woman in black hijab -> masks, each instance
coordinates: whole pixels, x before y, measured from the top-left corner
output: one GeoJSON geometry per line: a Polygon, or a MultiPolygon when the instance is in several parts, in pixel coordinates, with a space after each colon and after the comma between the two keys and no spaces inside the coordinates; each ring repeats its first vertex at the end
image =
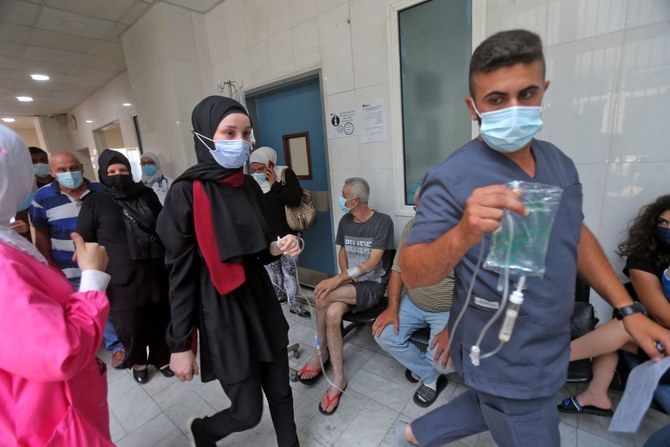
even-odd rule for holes
{"type": "Polygon", "coordinates": [[[180,380],[192,380],[198,369],[192,347],[193,335],[198,328],[203,381],[219,380],[232,406],[210,417],[196,418],[188,423],[196,445],[210,447],[229,434],[254,427],[261,419],[263,404],[262,392],[266,395],[279,446],[298,446],[288,374],[287,337],[288,327],[264,266],[281,254],[296,255],[301,251],[295,235],[289,235],[274,242],[266,226],[261,189],[251,177],[243,174],[242,168],[250,153],[251,120],[242,105],[228,97],[210,96],[196,105],[192,115],[197,163],[175,180],[166,198],[164,209],[159,218],[157,231],[166,245],[166,262],[170,271],[170,299],[172,318],[166,336],[172,353],[170,365],[180,380]]]}
{"type": "Polygon", "coordinates": [[[120,341],[126,346],[127,352],[123,367],[132,367],[134,379],[142,385],[149,380],[147,365],[152,363],[166,378],[175,375],[168,366],[170,354],[165,341],[165,334],[169,319],[168,288],[168,276],[164,261],[164,248],[155,231],[157,217],[162,208],[156,194],[140,182],[135,183],[131,177],[129,160],[121,153],[106,148],[99,157],[99,177],[104,189],[95,193],[83,203],[77,222],[77,230],[87,242],[96,242],[105,247],[109,256],[107,272],[112,276],[107,291],[110,301],[113,323],[120,341]],[[147,358],[147,346],[150,352],[147,358]]]}

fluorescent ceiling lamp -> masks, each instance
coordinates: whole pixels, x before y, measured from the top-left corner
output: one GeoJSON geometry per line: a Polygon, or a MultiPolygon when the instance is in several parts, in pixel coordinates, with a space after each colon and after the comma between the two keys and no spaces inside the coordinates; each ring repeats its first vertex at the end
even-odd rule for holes
{"type": "Polygon", "coordinates": [[[7,118],[2,118],[2,121],[8,123],[12,123],[16,121],[15,119],[10,117],[5,117],[7,118]]]}
{"type": "Polygon", "coordinates": [[[33,80],[40,81],[46,81],[50,79],[50,77],[46,75],[42,74],[32,74],[30,75],[33,80]]]}
{"type": "Polygon", "coordinates": [[[16,99],[22,102],[29,102],[33,101],[33,98],[28,96],[17,96],[16,99]]]}
{"type": "Polygon", "coordinates": [[[122,104],[124,107],[128,107],[132,106],[132,104],[127,102],[122,104]]]}
{"type": "Polygon", "coordinates": [[[89,124],[94,122],[92,121],[94,120],[85,120],[85,122],[89,124]]]}

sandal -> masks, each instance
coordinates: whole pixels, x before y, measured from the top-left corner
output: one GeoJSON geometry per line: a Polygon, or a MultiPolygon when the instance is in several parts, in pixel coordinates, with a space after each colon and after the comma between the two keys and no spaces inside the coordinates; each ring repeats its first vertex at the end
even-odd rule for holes
{"type": "Polygon", "coordinates": [[[335,403],[335,406],[329,411],[324,410],[322,406],[320,401],[319,404],[319,411],[323,414],[328,416],[332,415],[336,411],[339,406],[339,401],[342,394],[347,388],[346,384],[341,391],[336,391],[334,395],[331,396],[329,392],[330,387],[327,389],[325,394],[327,406],[331,406],[331,404],[335,403]]]}
{"type": "Polygon", "coordinates": [[[418,405],[422,407],[427,407],[433,404],[438,396],[441,392],[446,386],[448,382],[444,376],[439,376],[437,382],[435,390],[423,384],[418,388],[413,397],[413,401],[418,405]]]}
{"type": "Polygon", "coordinates": [[[583,406],[577,401],[576,396],[570,396],[562,401],[557,407],[559,412],[571,414],[588,414],[600,416],[609,417],[613,416],[613,412],[612,409],[603,409],[598,407],[592,406],[583,406]]]}
{"type": "MultiPolygon", "coordinates": [[[[309,368],[307,362],[296,374],[299,381],[304,384],[310,385],[317,381],[320,377],[323,371],[321,367],[313,368],[309,368]],[[312,377],[307,379],[303,379],[302,376],[304,374],[309,374],[311,373],[317,373],[312,377]]],[[[324,367],[327,367],[329,363],[329,359],[324,362],[324,367]]]]}
{"type": "Polygon", "coordinates": [[[414,376],[414,375],[410,369],[406,369],[405,372],[405,378],[411,383],[418,383],[420,379],[416,379],[414,376]]]}

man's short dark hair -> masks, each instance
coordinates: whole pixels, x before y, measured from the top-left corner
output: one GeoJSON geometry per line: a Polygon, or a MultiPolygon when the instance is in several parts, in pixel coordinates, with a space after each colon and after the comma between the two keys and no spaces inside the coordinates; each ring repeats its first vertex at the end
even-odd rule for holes
{"type": "Polygon", "coordinates": [[[473,77],[479,73],[487,73],[503,67],[508,67],[520,63],[529,64],[538,60],[542,62],[542,69],[544,78],[545,66],[541,40],[538,35],[529,31],[520,29],[499,32],[487,38],[476,48],[472,56],[469,69],[469,87],[470,95],[474,98],[473,77]]]}
{"type": "Polygon", "coordinates": [[[47,152],[42,149],[38,147],[32,146],[28,147],[28,148],[31,154],[43,154],[48,156],[47,152]]]}

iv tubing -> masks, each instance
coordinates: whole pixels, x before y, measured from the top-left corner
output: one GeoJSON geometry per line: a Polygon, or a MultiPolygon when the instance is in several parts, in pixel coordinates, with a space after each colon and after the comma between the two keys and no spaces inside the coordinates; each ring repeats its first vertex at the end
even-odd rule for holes
{"type": "Polygon", "coordinates": [[[446,352],[450,353],[453,337],[455,330],[463,317],[468,306],[471,298],[474,286],[475,280],[482,263],[484,250],[484,241],[482,241],[477,261],[473,274],[464,305],[463,306],[452,328],[450,328],[449,335],[449,340],[446,348],[446,352]]]}
{"type": "MultiPolygon", "coordinates": [[[[502,347],[503,343],[501,343],[492,351],[480,355],[480,346],[486,333],[492,325],[502,314],[505,310],[509,295],[509,262],[511,258],[511,254],[515,230],[514,227],[514,221],[509,214],[509,210],[505,212],[505,217],[510,228],[510,234],[506,257],[506,265],[504,271],[503,297],[498,309],[482,329],[475,344],[472,348],[470,355],[471,360],[474,365],[477,366],[480,360],[495,355],[502,347]]],[[[473,276],[473,283],[475,279],[473,276]]]]}
{"type": "MultiPolygon", "coordinates": [[[[344,393],[345,391],[333,383],[326,373],[324,363],[321,354],[321,344],[318,335],[317,313],[315,309],[313,309],[311,302],[308,297],[307,297],[300,292],[296,293],[296,297],[307,303],[310,312],[314,317],[314,322],[313,326],[314,330],[314,344],[323,375],[331,386],[339,391],[339,392],[344,393]]],[[[294,264],[295,268],[295,274],[298,290],[301,290],[297,265],[295,257],[290,256],[291,260],[294,264]]],[[[305,244],[303,239],[296,236],[301,244],[303,249],[305,244]]],[[[285,292],[286,292],[283,288],[274,283],[272,283],[276,288],[285,292]]]]}

